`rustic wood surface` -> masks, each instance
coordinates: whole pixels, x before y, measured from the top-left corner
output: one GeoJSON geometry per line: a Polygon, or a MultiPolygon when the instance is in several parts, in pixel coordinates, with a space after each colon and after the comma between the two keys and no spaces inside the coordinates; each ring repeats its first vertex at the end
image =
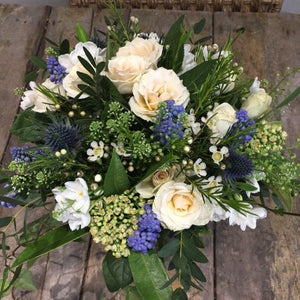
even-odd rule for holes
{"type": "MultiPolygon", "coordinates": [[[[267,219],[259,221],[256,230],[248,229],[244,232],[223,222],[211,226],[212,237],[206,238],[208,263],[202,267],[208,281],[203,292],[191,291],[188,299],[199,300],[238,300],[242,299],[269,300],[277,299],[298,300],[300,292],[300,279],[299,275],[300,261],[300,240],[298,230],[300,226],[300,219],[293,217],[283,218],[269,214],[267,219]]],[[[276,81],[276,72],[284,73],[286,67],[299,67],[300,55],[300,16],[294,15],[226,13],[216,13],[183,11],[137,10],[124,11],[124,21],[128,21],[130,14],[139,17],[141,29],[146,32],[151,31],[165,33],[171,24],[182,14],[186,15],[185,22],[188,27],[205,16],[206,20],[204,35],[214,35],[214,42],[223,45],[229,31],[244,27],[245,32],[234,45],[237,60],[244,68],[246,74],[253,77],[268,78],[271,83],[276,81]]],[[[61,33],[75,44],[75,23],[80,23],[90,34],[94,28],[105,30],[103,16],[109,14],[107,10],[39,7],[35,8],[0,5],[0,64],[2,71],[0,78],[0,158],[9,161],[8,147],[17,143],[15,139],[9,139],[9,129],[19,108],[19,98],[13,95],[13,88],[22,86],[26,70],[31,68],[28,59],[30,55],[43,55],[43,50],[47,45],[42,37],[58,40],[61,33]]],[[[103,249],[86,238],[85,243],[73,243],[46,256],[38,261],[33,268],[33,279],[37,288],[36,292],[15,291],[5,299],[73,300],[78,299],[90,300],[103,299],[124,299],[124,294],[120,293],[111,294],[106,290],[101,270],[101,265],[104,255],[103,249]]],[[[300,120],[300,105],[298,100],[283,111],[280,117],[289,135],[289,144],[299,136],[300,120]]],[[[287,89],[291,90],[300,84],[300,73],[291,80],[287,89]]],[[[15,213],[16,209],[0,209],[0,217],[15,213]]],[[[299,203],[296,207],[300,212],[299,203]]]]}

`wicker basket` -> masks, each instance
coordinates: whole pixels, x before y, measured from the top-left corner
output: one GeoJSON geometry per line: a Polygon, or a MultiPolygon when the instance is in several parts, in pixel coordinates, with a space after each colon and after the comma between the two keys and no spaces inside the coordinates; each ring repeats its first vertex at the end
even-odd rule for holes
{"type": "MultiPolygon", "coordinates": [[[[122,7],[129,8],[158,9],[167,9],[190,10],[215,11],[249,12],[280,12],[283,0],[122,0],[117,0],[117,4],[119,7],[122,2],[122,7]]],[[[108,0],[70,0],[70,6],[85,7],[92,7],[105,8],[108,0]]]]}

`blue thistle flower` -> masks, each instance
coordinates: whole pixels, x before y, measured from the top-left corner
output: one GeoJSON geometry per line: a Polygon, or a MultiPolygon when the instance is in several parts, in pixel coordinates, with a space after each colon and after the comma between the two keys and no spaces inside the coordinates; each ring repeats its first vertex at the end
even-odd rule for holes
{"type": "Polygon", "coordinates": [[[50,81],[55,83],[56,84],[61,84],[63,79],[67,74],[66,72],[66,68],[60,65],[57,60],[53,57],[49,57],[51,58],[48,58],[46,63],[47,67],[50,77],[50,81]]]}
{"type": "Polygon", "coordinates": [[[30,148],[28,147],[30,146],[24,146],[22,147],[14,147],[10,149],[10,152],[12,156],[12,161],[19,163],[24,162],[28,163],[32,161],[32,157],[25,151],[30,148]]]}
{"type": "Polygon", "coordinates": [[[252,161],[245,155],[239,154],[236,152],[230,149],[229,153],[229,157],[224,161],[227,167],[226,168],[224,172],[224,176],[225,178],[228,182],[237,180],[242,179],[249,175],[254,171],[254,167],[252,161]]]}
{"type": "Polygon", "coordinates": [[[229,135],[243,131],[247,130],[247,134],[239,136],[237,139],[239,141],[239,145],[243,145],[246,143],[250,142],[255,134],[255,123],[254,121],[249,119],[248,115],[246,110],[240,109],[242,110],[237,111],[236,113],[236,117],[238,121],[234,123],[229,132],[229,135]],[[254,127],[251,130],[247,129],[248,127],[254,127]]]}
{"type": "Polygon", "coordinates": [[[155,213],[154,214],[151,208],[147,203],[144,208],[146,212],[142,216],[138,218],[138,229],[135,231],[133,236],[128,237],[127,241],[130,248],[137,252],[141,252],[145,255],[149,250],[153,249],[156,242],[159,236],[161,229],[160,223],[155,213]]]}
{"type": "Polygon", "coordinates": [[[183,128],[184,119],[184,115],[185,111],[183,106],[179,105],[175,105],[175,100],[169,100],[159,104],[159,109],[153,129],[154,136],[154,140],[159,141],[161,145],[169,147],[173,140],[181,139],[184,135],[183,128]]]}
{"type": "Polygon", "coordinates": [[[106,48],[107,46],[106,42],[102,40],[97,36],[95,36],[91,38],[90,41],[97,45],[97,47],[101,48],[102,49],[106,48]]]}
{"type": "Polygon", "coordinates": [[[59,123],[55,123],[48,126],[46,130],[45,136],[44,141],[45,139],[45,144],[50,147],[51,150],[55,152],[60,150],[62,149],[66,149],[70,151],[74,150],[77,146],[80,140],[79,135],[77,128],[73,127],[72,126],[59,123]]]}

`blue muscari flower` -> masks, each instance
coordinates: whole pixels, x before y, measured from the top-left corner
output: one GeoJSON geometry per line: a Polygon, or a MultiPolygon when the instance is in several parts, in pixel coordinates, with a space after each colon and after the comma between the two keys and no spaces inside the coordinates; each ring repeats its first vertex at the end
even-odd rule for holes
{"type": "Polygon", "coordinates": [[[231,149],[229,152],[229,157],[225,160],[224,161],[226,164],[226,168],[224,172],[224,177],[228,182],[242,179],[249,175],[254,171],[254,167],[252,162],[250,158],[248,156],[240,154],[231,149]]]}
{"type": "Polygon", "coordinates": [[[154,128],[153,126],[154,139],[160,142],[161,145],[169,147],[173,139],[177,139],[176,140],[180,139],[184,136],[183,127],[183,119],[182,117],[185,112],[184,107],[180,105],[175,105],[175,100],[169,100],[159,104],[159,110],[156,118],[154,128]]]}
{"type": "MultiPolygon", "coordinates": [[[[0,206],[4,207],[5,208],[13,208],[17,206],[15,205],[4,201],[0,201],[0,206]]],[[[14,199],[14,198],[17,194],[17,192],[15,191],[10,191],[9,193],[4,196],[12,199],[14,199]]],[[[6,188],[10,185],[7,184],[3,187],[6,188]]]]}
{"type": "Polygon", "coordinates": [[[80,140],[79,135],[77,128],[73,127],[72,126],[59,123],[55,123],[50,125],[49,125],[46,131],[44,140],[46,145],[49,146],[52,151],[57,152],[55,151],[59,151],[62,149],[66,149],[70,151],[74,150],[77,146],[80,140]]]}
{"type": "Polygon", "coordinates": [[[159,236],[161,229],[160,223],[155,213],[154,214],[151,208],[147,203],[144,208],[146,212],[142,216],[138,218],[138,229],[134,232],[133,236],[128,237],[127,241],[130,248],[137,252],[141,252],[145,255],[149,250],[153,249],[156,242],[159,236]]]}
{"type": "Polygon", "coordinates": [[[63,79],[66,75],[66,68],[60,65],[57,60],[53,57],[49,57],[51,58],[48,58],[46,63],[48,71],[50,75],[50,81],[55,83],[56,84],[61,84],[63,79]]]}
{"type": "Polygon", "coordinates": [[[12,156],[12,160],[19,163],[24,162],[28,163],[32,161],[32,156],[31,156],[25,151],[30,147],[28,146],[24,146],[22,147],[14,147],[10,149],[10,152],[12,156]]]}
{"type": "Polygon", "coordinates": [[[251,141],[255,133],[255,127],[254,127],[255,123],[254,121],[249,119],[248,115],[246,110],[240,109],[242,110],[237,111],[236,113],[236,117],[238,121],[235,123],[233,125],[229,133],[230,134],[234,132],[240,132],[245,130],[252,125],[253,129],[251,130],[248,129],[247,134],[240,136],[237,138],[239,141],[241,146],[242,145],[251,141]]]}

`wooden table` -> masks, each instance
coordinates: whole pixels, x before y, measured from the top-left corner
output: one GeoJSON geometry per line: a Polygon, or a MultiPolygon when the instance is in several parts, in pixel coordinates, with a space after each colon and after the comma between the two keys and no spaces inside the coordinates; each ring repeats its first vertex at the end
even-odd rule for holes
{"type": "MultiPolygon", "coordinates": [[[[247,229],[244,233],[237,227],[230,227],[226,221],[211,225],[212,237],[207,239],[206,253],[210,262],[202,267],[208,279],[205,292],[191,291],[189,299],[246,300],[295,300],[300,298],[300,238],[299,234],[300,218],[292,217],[283,218],[270,214],[267,219],[259,221],[256,230],[247,229]]],[[[214,36],[214,41],[222,46],[230,29],[245,28],[245,32],[234,45],[237,60],[244,68],[246,74],[253,77],[267,78],[272,82],[276,81],[276,72],[284,73],[286,67],[300,67],[300,15],[286,15],[254,13],[222,13],[146,10],[125,10],[124,15],[125,21],[132,15],[138,17],[143,31],[166,32],[170,25],[182,14],[186,14],[185,23],[189,26],[204,17],[206,18],[205,34],[214,36]]],[[[30,55],[42,55],[45,47],[44,36],[57,41],[61,33],[75,43],[75,26],[78,22],[90,33],[94,27],[105,29],[103,15],[109,12],[89,9],[9,6],[0,4],[0,115],[0,157],[5,162],[9,161],[9,148],[17,142],[9,137],[9,129],[19,108],[19,98],[13,95],[14,88],[23,86],[24,73],[32,67],[28,61],[30,55]]],[[[79,299],[89,300],[100,299],[104,295],[109,299],[123,299],[122,295],[110,295],[104,285],[101,269],[103,253],[100,247],[87,240],[86,243],[76,243],[54,252],[38,261],[33,268],[33,279],[37,287],[37,292],[23,292],[15,291],[8,299],[74,300],[79,299]]],[[[289,144],[300,134],[300,104],[298,99],[278,116],[282,120],[289,135],[289,144]]],[[[287,89],[291,90],[300,84],[300,74],[292,78],[287,89]]],[[[1,218],[15,211],[0,209],[1,218]]]]}

